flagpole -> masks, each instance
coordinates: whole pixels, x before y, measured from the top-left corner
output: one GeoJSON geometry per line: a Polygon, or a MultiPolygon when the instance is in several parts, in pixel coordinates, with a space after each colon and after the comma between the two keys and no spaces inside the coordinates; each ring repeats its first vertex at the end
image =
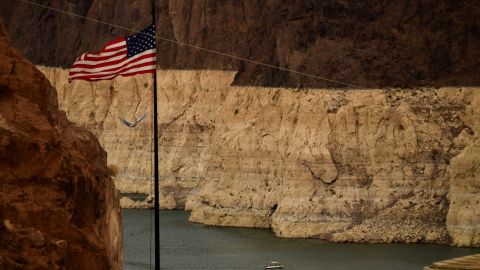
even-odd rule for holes
{"type": "MultiPolygon", "coordinates": [[[[158,134],[157,103],[157,74],[156,69],[153,75],[154,86],[153,101],[153,121],[154,121],[153,125],[154,133],[153,131],[154,141],[154,201],[155,223],[155,270],[160,270],[160,244],[159,209],[159,172],[158,163],[159,159],[158,154],[158,134]]],[[[156,27],[156,17],[155,0],[151,1],[152,18],[154,26],[156,27]]]]}

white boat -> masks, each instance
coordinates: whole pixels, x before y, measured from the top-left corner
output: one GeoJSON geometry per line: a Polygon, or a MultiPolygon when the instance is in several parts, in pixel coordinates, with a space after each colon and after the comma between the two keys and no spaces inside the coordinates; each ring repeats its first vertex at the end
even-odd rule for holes
{"type": "Polygon", "coordinates": [[[265,265],[265,269],[284,269],[284,266],[279,263],[275,261],[271,261],[266,267],[265,265]]]}

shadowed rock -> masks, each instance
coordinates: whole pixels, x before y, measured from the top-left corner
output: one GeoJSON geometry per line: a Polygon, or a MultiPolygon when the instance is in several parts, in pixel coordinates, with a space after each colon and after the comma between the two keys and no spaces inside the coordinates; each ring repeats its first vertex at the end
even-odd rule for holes
{"type": "Polygon", "coordinates": [[[21,57],[19,53],[11,47],[2,24],[0,21],[0,269],[66,269],[85,270],[122,269],[122,229],[120,211],[117,193],[106,167],[106,154],[92,133],[69,122],[64,112],[58,110],[56,91],[41,72],[21,57]]]}

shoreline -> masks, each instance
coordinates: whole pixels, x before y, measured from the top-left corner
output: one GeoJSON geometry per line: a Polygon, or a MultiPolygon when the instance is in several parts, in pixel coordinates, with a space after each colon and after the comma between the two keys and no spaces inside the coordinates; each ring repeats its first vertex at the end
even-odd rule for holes
{"type": "MultiPolygon", "coordinates": [[[[188,218],[188,223],[200,225],[213,228],[228,228],[251,229],[268,230],[274,234],[276,238],[281,239],[298,239],[313,240],[327,243],[346,244],[369,244],[367,245],[376,244],[397,244],[402,245],[406,244],[411,245],[429,245],[442,246],[463,249],[480,249],[480,246],[462,247],[456,246],[450,243],[442,242],[429,242],[425,241],[409,242],[394,241],[390,242],[372,241],[330,241],[325,239],[310,237],[300,238],[302,237],[283,237],[275,234],[272,228],[256,227],[234,226],[227,226],[207,224],[190,221],[188,218]]],[[[122,211],[127,210],[153,210],[153,206],[146,205],[146,201],[135,201],[131,199],[129,200],[134,202],[134,203],[125,207],[122,206],[122,211]]],[[[178,209],[160,209],[161,212],[179,212],[191,214],[192,210],[178,209]]]]}

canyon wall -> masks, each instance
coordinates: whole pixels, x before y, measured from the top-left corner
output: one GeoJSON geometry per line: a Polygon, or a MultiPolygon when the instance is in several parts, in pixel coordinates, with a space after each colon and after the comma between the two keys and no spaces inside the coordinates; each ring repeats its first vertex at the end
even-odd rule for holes
{"type": "Polygon", "coordinates": [[[11,47],[2,24],[0,20],[0,244],[0,269],[122,269],[122,231],[121,216],[117,193],[114,184],[107,171],[106,154],[92,133],[68,121],[64,112],[58,110],[56,92],[45,77],[30,63],[22,58],[18,52],[11,47]]]}
{"type": "MultiPolygon", "coordinates": [[[[478,86],[480,81],[480,7],[477,0],[423,0],[419,1],[405,0],[340,1],[336,0],[222,0],[157,0],[157,33],[160,37],[303,72],[370,88],[393,86],[398,87],[408,87],[429,85],[444,86],[478,86]]],[[[3,1],[0,5],[0,17],[5,18],[8,31],[14,36],[13,43],[29,59],[36,64],[58,67],[69,67],[82,52],[100,49],[106,42],[119,36],[130,35],[131,31],[68,15],[19,1],[3,1]]],[[[209,69],[238,71],[234,80],[235,85],[280,86],[321,88],[342,86],[324,81],[285,72],[194,49],[158,39],[159,66],[163,69],[209,69]]],[[[127,3],[120,0],[94,0],[74,1],[52,0],[29,0],[43,5],[138,31],[151,23],[150,12],[150,1],[132,0],[127,3]]]]}
{"type": "MultiPolygon", "coordinates": [[[[235,76],[234,72],[159,70],[159,111],[161,202],[163,208],[185,208],[192,211],[191,221],[212,225],[272,228],[277,235],[285,237],[311,237],[337,241],[374,242],[438,242],[462,245],[479,245],[480,215],[475,207],[478,194],[478,103],[480,99],[477,88],[453,87],[449,88],[342,90],[245,87],[231,86],[235,76]]],[[[147,118],[138,128],[126,128],[117,117],[135,118],[150,110],[151,77],[119,78],[112,82],[91,83],[87,82],[66,82],[67,70],[40,68],[59,90],[60,103],[72,120],[88,127],[97,135],[109,154],[109,162],[120,168],[116,180],[120,189],[127,192],[145,191],[151,169],[150,156],[151,121],[147,118]]]]}
{"type": "MultiPolygon", "coordinates": [[[[478,90],[480,79],[480,8],[475,0],[442,1],[341,1],[335,0],[265,1],[157,0],[157,34],[161,37],[270,64],[361,86],[363,90],[338,89],[341,85],[281,71],[194,49],[158,39],[159,89],[161,204],[164,208],[184,208],[192,210],[191,221],[213,225],[271,227],[277,235],[287,237],[314,237],[335,241],[378,242],[441,242],[465,245],[479,245],[478,180],[478,90]]],[[[41,68],[58,90],[60,107],[67,112],[69,119],[87,128],[96,135],[109,154],[109,163],[118,188],[125,192],[151,192],[151,114],[134,129],[120,124],[119,118],[133,119],[150,111],[151,79],[147,76],[91,84],[84,82],[67,83],[67,72],[59,67],[68,67],[80,53],[98,49],[108,40],[132,33],[127,30],[58,13],[52,10],[16,1],[12,3],[0,3],[0,14],[6,21],[16,47],[41,68]]],[[[140,29],[150,23],[148,1],[133,1],[129,6],[118,0],[59,1],[45,0],[40,4],[131,29],[140,29]]]]}
{"type": "MultiPolygon", "coordinates": [[[[458,155],[452,159],[449,167],[450,183],[450,190],[449,194],[450,204],[447,220],[447,226],[450,234],[455,244],[465,246],[476,245],[480,245],[480,182],[480,141],[477,134],[480,132],[480,123],[479,119],[480,113],[480,94],[478,90],[471,93],[467,92],[466,101],[466,112],[463,118],[465,125],[471,127],[475,135],[472,142],[467,144],[463,151],[458,155]]],[[[464,144],[463,138],[455,141],[464,144]]]]}
{"type": "MultiPolygon", "coordinates": [[[[128,78],[119,77],[114,80],[92,83],[81,81],[67,82],[68,71],[54,68],[38,67],[55,86],[58,92],[60,108],[66,112],[69,119],[85,127],[94,133],[108,153],[108,164],[116,170],[115,183],[120,192],[131,192],[152,193],[153,160],[152,147],[152,75],[145,75],[128,78]],[[130,121],[148,112],[148,114],[134,129],[121,124],[120,117],[130,121]]],[[[160,159],[159,166],[161,182],[161,207],[165,209],[183,209],[188,195],[196,192],[205,178],[215,126],[215,118],[218,95],[225,95],[234,74],[215,71],[196,72],[188,71],[167,71],[158,73],[159,89],[159,137],[160,159]],[[212,86],[223,91],[202,92],[212,86]],[[207,78],[207,82],[202,82],[202,78],[207,78]],[[209,86],[201,86],[205,83],[209,86]]]]}

